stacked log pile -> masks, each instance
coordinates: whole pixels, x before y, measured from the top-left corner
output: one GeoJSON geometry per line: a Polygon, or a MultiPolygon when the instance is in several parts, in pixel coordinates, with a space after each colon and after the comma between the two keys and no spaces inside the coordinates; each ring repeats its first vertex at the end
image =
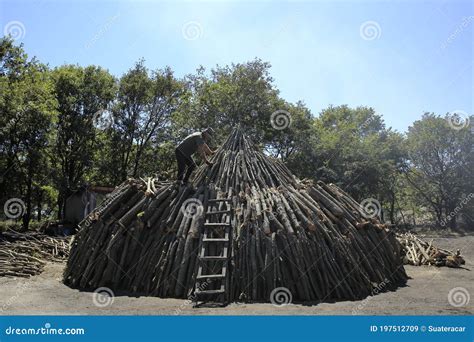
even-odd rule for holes
{"type": "Polygon", "coordinates": [[[461,255],[459,250],[453,252],[434,246],[433,241],[427,242],[410,233],[402,233],[397,234],[397,238],[403,247],[404,253],[403,261],[406,264],[418,266],[425,265],[445,266],[455,268],[460,267],[465,264],[465,261],[461,255]]]}
{"type": "Polygon", "coordinates": [[[197,254],[202,226],[209,199],[231,198],[234,211],[231,219],[233,230],[231,269],[231,299],[235,301],[268,301],[273,290],[285,286],[292,294],[294,300],[304,301],[365,298],[381,282],[392,288],[404,283],[407,278],[402,264],[401,247],[394,234],[374,218],[367,223],[360,205],[337,186],[320,182],[314,185],[301,182],[278,160],[273,159],[256,150],[240,130],[235,130],[212,158],[213,166],[204,165],[197,170],[192,185],[185,186],[152,180],[130,180],[120,186],[120,190],[101,212],[83,223],[74,241],[63,280],[68,286],[91,289],[106,286],[114,290],[155,296],[184,298],[192,293],[197,265],[197,254]]]}
{"type": "Polygon", "coordinates": [[[48,261],[56,262],[63,261],[69,256],[69,245],[70,239],[66,237],[51,237],[40,233],[34,232],[21,233],[12,231],[0,233],[0,276],[15,277],[29,277],[41,273],[45,265],[48,261]]]}

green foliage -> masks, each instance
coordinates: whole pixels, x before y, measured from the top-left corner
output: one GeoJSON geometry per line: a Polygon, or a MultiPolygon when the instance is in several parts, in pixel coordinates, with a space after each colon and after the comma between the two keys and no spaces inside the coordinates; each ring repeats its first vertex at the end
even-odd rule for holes
{"type": "Polygon", "coordinates": [[[99,67],[91,66],[84,68],[72,65],[65,65],[53,70],[52,75],[54,82],[54,94],[58,102],[58,109],[59,113],[56,128],[56,134],[51,157],[55,172],[53,174],[54,180],[59,192],[58,198],[59,212],[64,210],[65,199],[85,181],[87,172],[91,170],[94,162],[95,151],[99,145],[96,140],[96,129],[94,125],[94,120],[100,110],[105,110],[115,97],[116,89],[116,83],[114,77],[107,71],[99,67]]]}
{"type": "Polygon", "coordinates": [[[269,74],[269,64],[257,59],[251,62],[223,67],[218,66],[210,71],[208,76],[204,68],[197,69],[196,75],[187,75],[186,80],[186,92],[183,103],[177,112],[173,114],[174,121],[177,127],[184,127],[183,137],[192,130],[199,129],[210,126],[217,129],[219,138],[226,136],[235,126],[241,125],[256,144],[264,142],[265,132],[271,129],[270,120],[271,113],[279,109],[279,105],[283,103],[278,97],[278,93],[273,84],[273,80],[269,74]]]}
{"type": "MultiPolygon", "coordinates": [[[[443,226],[448,223],[452,228],[456,228],[456,218],[446,219],[460,204],[465,197],[474,192],[474,180],[472,170],[474,169],[473,146],[474,141],[472,132],[467,127],[459,130],[453,129],[448,123],[450,118],[448,113],[444,118],[431,113],[426,113],[421,120],[416,121],[408,130],[406,143],[410,158],[406,172],[406,176],[411,186],[415,188],[417,202],[427,207],[439,224],[443,226]]],[[[473,217],[474,212],[464,212],[469,217],[473,217]]]]}
{"type": "Polygon", "coordinates": [[[300,168],[301,176],[336,183],[360,199],[370,195],[379,194],[386,177],[397,170],[397,166],[401,163],[404,154],[400,144],[403,139],[401,135],[386,128],[380,116],[376,114],[372,108],[362,107],[352,109],[345,106],[330,107],[322,111],[319,117],[314,120],[311,135],[307,137],[303,146],[290,162],[295,167],[299,164],[306,167],[300,168]]]}
{"type": "Polygon", "coordinates": [[[3,38],[0,42],[0,86],[2,90],[0,94],[0,128],[0,144],[1,152],[0,173],[1,199],[6,200],[10,197],[22,198],[26,206],[26,210],[22,218],[24,228],[27,228],[31,217],[33,195],[41,192],[40,188],[48,183],[48,165],[47,150],[51,131],[56,115],[57,102],[53,94],[53,88],[49,72],[46,67],[33,59],[29,60],[21,47],[14,46],[9,38],[3,38]]]}
{"type": "Polygon", "coordinates": [[[386,218],[395,221],[395,213],[397,209],[396,181],[401,170],[406,153],[403,144],[403,135],[386,128],[382,119],[372,108],[360,107],[353,109],[345,105],[335,107],[331,106],[321,112],[319,116],[312,121],[312,126],[309,132],[303,135],[293,154],[286,163],[298,176],[331,183],[335,183],[360,201],[366,198],[376,198],[386,210],[386,218]]]}
{"type": "Polygon", "coordinates": [[[180,102],[184,84],[175,78],[170,68],[151,72],[143,65],[145,61],[141,60],[120,79],[117,100],[113,108],[115,123],[110,136],[110,145],[114,152],[111,162],[117,171],[113,178],[116,182],[124,180],[128,176],[136,177],[160,168],[158,164],[151,165],[146,161],[154,160],[154,155],[159,146],[169,135],[171,115],[176,110],[180,102]]]}
{"type": "Polygon", "coordinates": [[[385,218],[398,223],[413,223],[428,210],[439,224],[446,222],[455,227],[457,214],[451,221],[451,212],[460,213],[465,221],[473,217],[474,200],[459,205],[473,193],[473,135],[469,129],[455,130],[448,125],[446,119],[429,113],[412,125],[406,136],[386,127],[382,117],[369,107],[330,106],[315,117],[303,102],[290,103],[281,97],[270,75],[270,64],[257,59],[249,62],[216,67],[207,72],[203,67],[179,80],[169,67],[157,70],[149,70],[142,59],[117,80],[106,70],[97,66],[64,65],[51,70],[34,59],[29,59],[21,45],[17,46],[7,37],[0,40],[0,194],[3,201],[13,197],[23,198],[27,207],[22,223],[25,228],[34,215],[41,222],[43,214],[63,216],[65,198],[84,183],[114,187],[128,177],[158,176],[162,178],[173,178],[176,167],[174,148],[188,133],[210,126],[217,131],[211,147],[216,148],[235,126],[241,126],[258,147],[271,156],[279,158],[299,177],[336,183],[359,200],[371,197],[381,201],[386,214],[385,218]],[[109,117],[109,126],[97,126],[97,118],[104,113],[109,117]],[[273,116],[283,113],[283,127],[273,116]]]}

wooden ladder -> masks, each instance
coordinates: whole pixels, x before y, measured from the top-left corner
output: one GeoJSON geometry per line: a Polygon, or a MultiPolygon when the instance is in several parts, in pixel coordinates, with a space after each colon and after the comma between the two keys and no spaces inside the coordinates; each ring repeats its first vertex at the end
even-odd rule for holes
{"type": "Polygon", "coordinates": [[[232,228],[231,217],[232,211],[231,202],[231,198],[223,199],[209,199],[203,229],[200,240],[200,247],[198,257],[198,271],[195,279],[194,296],[195,307],[210,302],[216,303],[225,306],[229,300],[229,271],[232,243],[232,228]],[[212,251],[211,255],[208,253],[212,251]]]}

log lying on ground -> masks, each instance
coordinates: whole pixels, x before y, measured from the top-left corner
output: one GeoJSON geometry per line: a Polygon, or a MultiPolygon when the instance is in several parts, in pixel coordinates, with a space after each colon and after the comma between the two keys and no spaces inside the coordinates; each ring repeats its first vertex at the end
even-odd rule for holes
{"type": "Polygon", "coordinates": [[[0,276],[19,277],[27,277],[41,273],[46,262],[51,261],[56,262],[63,261],[69,256],[69,246],[70,238],[66,237],[52,237],[36,232],[31,232],[21,233],[12,231],[0,233],[0,276]]]}
{"type": "Polygon", "coordinates": [[[397,233],[397,238],[403,247],[403,260],[405,264],[418,266],[423,265],[445,266],[455,268],[460,267],[465,264],[465,262],[458,249],[455,253],[435,246],[433,244],[433,240],[426,242],[415,235],[411,233],[397,233]]]}
{"type": "Polygon", "coordinates": [[[382,282],[389,288],[405,283],[407,278],[401,260],[401,247],[394,234],[375,218],[367,222],[358,203],[335,185],[322,183],[308,184],[300,181],[278,160],[270,158],[256,150],[240,130],[235,130],[212,158],[212,167],[204,165],[197,170],[192,185],[186,186],[152,180],[129,180],[112,194],[113,199],[97,214],[83,222],[75,238],[64,276],[64,282],[71,287],[92,289],[105,286],[118,291],[164,297],[186,298],[193,291],[200,235],[209,199],[232,198],[233,213],[230,218],[233,226],[230,277],[230,299],[234,301],[268,301],[273,289],[286,286],[295,301],[319,301],[339,299],[359,299],[367,296],[382,282]]]}

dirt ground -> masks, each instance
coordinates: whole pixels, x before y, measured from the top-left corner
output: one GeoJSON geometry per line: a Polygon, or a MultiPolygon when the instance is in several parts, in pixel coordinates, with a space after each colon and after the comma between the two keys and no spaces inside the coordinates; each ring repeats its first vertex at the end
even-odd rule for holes
{"type": "Polygon", "coordinates": [[[454,307],[448,303],[448,294],[452,288],[464,287],[470,294],[474,293],[474,236],[463,237],[434,238],[435,245],[452,250],[461,249],[466,261],[465,269],[440,268],[425,266],[406,266],[406,270],[410,278],[407,285],[395,291],[378,294],[361,301],[347,301],[309,305],[290,304],[282,307],[277,307],[270,304],[252,304],[234,303],[224,308],[193,308],[189,300],[165,299],[150,297],[141,297],[117,296],[109,306],[97,307],[93,301],[93,293],[74,290],[62,284],[61,279],[64,264],[48,264],[43,273],[30,279],[0,278],[0,315],[179,315],[315,315],[474,315],[474,298],[462,307],[454,307]]]}

